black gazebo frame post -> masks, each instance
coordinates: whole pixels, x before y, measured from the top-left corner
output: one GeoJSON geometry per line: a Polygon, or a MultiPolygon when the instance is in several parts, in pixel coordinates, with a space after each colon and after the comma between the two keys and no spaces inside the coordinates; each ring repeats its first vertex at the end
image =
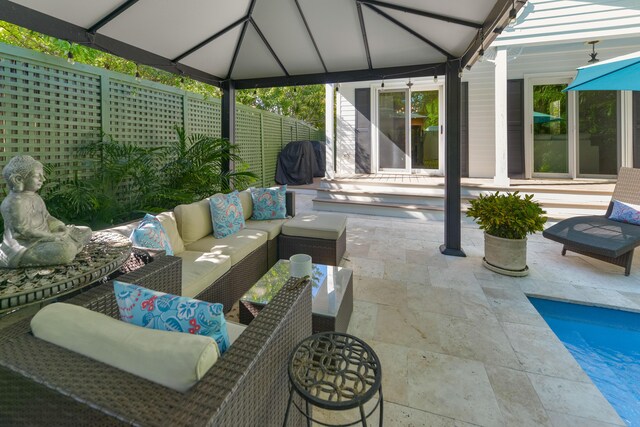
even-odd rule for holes
{"type": "Polygon", "coordinates": [[[460,210],[461,200],[460,133],[461,110],[460,106],[461,84],[461,66],[459,60],[451,60],[446,62],[445,77],[446,104],[445,147],[445,199],[444,222],[445,226],[444,243],[440,248],[441,254],[462,257],[466,256],[461,247],[461,214],[460,210]]]}

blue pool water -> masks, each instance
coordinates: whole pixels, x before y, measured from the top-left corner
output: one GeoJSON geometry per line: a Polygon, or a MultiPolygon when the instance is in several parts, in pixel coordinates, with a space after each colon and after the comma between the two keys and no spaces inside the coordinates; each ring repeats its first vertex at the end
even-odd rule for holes
{"type": "Polygon", "coordinates": [[[630,426],[640,426],[640,314],[622,311],[547,300],[529,297],[531,302],[577,361],[625,422],[630,426]]]}

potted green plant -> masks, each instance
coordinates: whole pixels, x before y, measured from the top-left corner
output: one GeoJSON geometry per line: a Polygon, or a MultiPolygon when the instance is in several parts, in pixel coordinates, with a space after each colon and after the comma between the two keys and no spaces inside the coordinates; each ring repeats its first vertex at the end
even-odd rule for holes
{"type": "Polygon", "coordinates": [[[528,268],[526,264],[526,247],[527,235],[543,230],[543,226],[547,220],[546,213],[541,207],[539,203],[532,200],[533,194],[521,196],[518,191],[511,193],[502,193],[498,191],[488,195],[481,195],[470,202],[471,206],[465,214],[469,217],[474,218],[484,232],[485,240],[485,256],[483,260],[483,265],[493,271],[503,274],[514,276],[523,276],[528,274],[528,268]]]}

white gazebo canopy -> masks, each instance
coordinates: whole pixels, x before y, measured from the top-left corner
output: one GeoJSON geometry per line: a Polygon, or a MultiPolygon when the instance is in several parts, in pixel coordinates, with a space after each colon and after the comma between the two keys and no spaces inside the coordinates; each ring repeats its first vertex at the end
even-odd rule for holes
{"type": "Polygon", "coordinates": [[[234,80],[237,88],[331,82],[378,78],[395,73],[411,75],[433,75],[435,69],[448,61],[457,60],[461,69],[474,59],[482,45],[486,46],[505,25],[511,9],[521,7],[521,3],[510,0],[386,0],[111,0],[0,0],[0,19],[73,42],[98,48],[135,61],[170,71],[187,74],[197,79],[218,85],[225,80],[234,80]]]}
{"type": "Polygon", "coordinates": [[[396,77],[414,77],[444,74],[447,95],[445,136],[446,140],[446,162],[445,241],[440,250],[447,255],[465,256],[460,245],[460,74],[516,15],[527,0],[180,0],[0,0],[0,19],[71,42],[93,47],[134,61],[222,87],[222,136],[234,141],[235,117],[235,89],[372,80],[396,77]]]}

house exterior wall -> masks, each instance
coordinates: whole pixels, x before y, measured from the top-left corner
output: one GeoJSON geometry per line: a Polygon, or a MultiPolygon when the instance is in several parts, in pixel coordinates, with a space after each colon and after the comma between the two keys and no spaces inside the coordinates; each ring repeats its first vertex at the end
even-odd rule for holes
{"type": "Polygon", "coordinates": [[[473,68],[472,72],[464,72],[462,80],[468,82],[469,88],[469,176],[479,178],[493,178],[495,171],[495,127],[494,122],[495,118],[494,81],[494,64],[484,61],[473,68]]]}
{"type": "Polygon", "coordinates": [[[361,83],[356,84],[348,83],[341,83],[336,96],[336,106],[337,110],[336,119],[336,174],[339,176],[345,176],[355,174],[355,142],[356,138],[355,129],[355,119],[356,115],[355,104],[355,87],[368,87],[361,83]]]}
{"type": "MultiPolygon", "coordinates": [[[[486,61],[473,64],[472,69],[463,71],[462,82],[469,82],[469,177],[493,178],[496,172],[495,163],[496,152],[495,139],[495,65],[491,60],[495,57],[496,49],[507,49],[507,79],[523,79],[527,77],[560,76],[575,77],[576,68],[587,64],[592,47],[585,42],[599,40],[596,49],[598,59],[603,60],[640,50],[640,0],[529,0],[518,15],[516,25],[506,29],[486,51],[486,61]]],[[[336,99],[337,107],[336,137],[337,153],[337,172],[338,176],[353,174],[355,170],[355,109],[354,104],[355,88],[368,88],[381,82],[341,83],[336,99]]],[[[395,83],[391,80],[386,80],[387,87],[395,83]]]]}
{"type": "Polygon", "coordinates": [[[631,37],[639,35],[640,23],[640,2],[636,0],[529,0],[519,13],[515,27],[505,29],[491,46],[557,43],[569,42],[579,40],[601,40],[611,38],[631,37]]]}
{"type": "MultiPolygon", "coordinates": [[[[494,71],[495,67],[490,59],[481,63],[476,63],[470,71],[465,71],[462,80],[469,82],[469,177],[492,178],[495,173],[495,136],[494,71]]],[[[566,75],[574,76],[577,68],[587,64],[591,47],[583,42],[575,42],[554,45],[507,47],[507,79],[522,79],[526,77],[566,75]]],[[[626,54],[640,49],[640,40],[625,38],[626,39],[604,40],[597,45],[598,58],[607,59],[626,54]]],[[[492,57],[492,48],[487,51],[487,57],[492,57]]]]}

